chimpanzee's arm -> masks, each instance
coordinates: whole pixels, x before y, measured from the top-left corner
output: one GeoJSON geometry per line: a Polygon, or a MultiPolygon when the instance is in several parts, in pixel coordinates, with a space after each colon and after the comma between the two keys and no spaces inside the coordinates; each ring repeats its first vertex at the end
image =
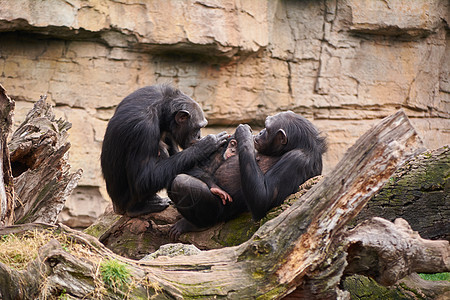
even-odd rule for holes
{"type": "Polygon", "coordinates": [[[227,148],[225,144],[225,147],[220,148],[207,159],[199,163],[193,168],[187,171],[186,174],[190,175],[202,181],[207,184],[211,188],[219,188],[215,181],[214,174],[216,171],[225,160],[224,158],[224,154],[227,148]]]}
{"type": "Polygon", "coordinates": [[[249,125],[240,125],[236,130],[235,134],[238,144],[239,163],[241,176],[242,190],[244,194],[247,205],[254,219],[257,220],[263,218],[270,209],[282,203],[287,196],[295,192],[300,184],[305,180],[305,165],[307,158],[301,150],[293,150],[283,155],[279,161],[265,174],[260,170],[255,157],[255,151],[253,139],[249,125]]]}
{"type": "Polygon", "coordinates": [[[158,150],[156,145],[150,143],[145,138],[133,141],[134,145],[129,145],[130,148],[134,147],[128,156],[126,165],[129,179],[129,184],[135,187],[135,191],[140,195],[144,195],[153,194],[162,189],[168,187],[177,174],[183,173],[193,167],[200,161],[207,159],[209,155],[226,142],[227,134],[224,132],[217,135],[208,135],[190,147],[167,158],[160,158],[157,156],[158,150]]]}

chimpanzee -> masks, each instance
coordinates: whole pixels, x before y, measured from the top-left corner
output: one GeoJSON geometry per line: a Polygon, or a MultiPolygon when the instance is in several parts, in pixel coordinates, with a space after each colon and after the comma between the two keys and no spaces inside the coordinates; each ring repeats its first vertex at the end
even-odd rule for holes
{"type": "Polygon", "coordinates": [[[168,194],[184,218],[177,222],[170,230],[171,237],[175,239],[185,232],[199,230],[219,222],[228,220],[245,211],[250,211],[254,220],[262,219],[270,209],[281,204],[287,196],[297,191],[298,187],[308,179],[321,174],[322,168],[322,156],[326,149],[326,142],[314,125],[306,119],[288,110],[266,118],[265,127],[257,136],[252,137],[251,128],[247,125],[239,125],[235,133],[238,155],[227,160],[215,171],[215,179],[218,185],[231,195],[233,201],[224,205],[212,194],[204,183],[196,178],[183,174],[178,175],[173,182],[168,194]]]}
{"type": "Polygon", "coordinates": [[[160,190],[169,186],[176,175],[191,169],[199,162],[205,160],[222,145],[226,142],[228,135],[224,132],[214,135],[208,135],[200,140],[200,129],[206,126],[207,122],[198,103],[180,91],[168,85],[155,85],[139,89],[123,99],[117,108],[107,127],[103,142],[101,157],[101,166],[107,189],[112,201],[116,213],[133,217],[139,215],[164,210],[169,204],[169,199],[159,197],[156,193],[160,190]],[[179,151],[178,146],[185,150],[179,151]]]}
{"type": "Polygon", "coordinates": [[[236,155],[237,151],[237,143],[236,139],[232,135],[227,139],[227,143],[220,148],[207,160],[201,162],[195,167],[187,172],[186,174],[194,177],[204,182],[209,187],[212,194],[219,196],[225,206],[227,201],[233,201],[230,195],[220,187],[218,186],[215,178],[215,174],[217,170],[223,163],[223,162],[231,157],[236,155]]]}

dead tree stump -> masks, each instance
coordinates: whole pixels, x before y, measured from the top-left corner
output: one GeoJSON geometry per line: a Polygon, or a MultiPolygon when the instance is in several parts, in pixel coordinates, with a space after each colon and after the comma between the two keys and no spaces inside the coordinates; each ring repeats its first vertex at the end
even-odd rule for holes
{"type": "Polygon", "coordinates": [[[7,142],[7,138],[11,129],[13,112],[16,103],[10,99],[2,85],[0,83],[0,169],[2,172],[2,176],[0,176],[0,227],[5,226],[12,225],[14,220],[13,210],[14,206],[14,193],[13,180],[10,162],[10,157],[7,142]]]}
{"type": "Polygon", "coordinates": [[[0,195],[2,195],[0,210],[1,222],[5,225],[13,223],[20,224],[35,222],[54,224],[67,199],[77,184],[83,171],[78,169],[75,173],[70,173],[67,154],[71,144],[67,141],[68,131],[71,127],[70,123],[61,119],[57,120],[50,105],[45,102],[46,96],[42,96],[40,100],[36,102],[33,108],[27,115],[25,120],[13,134],[11,140],[7,146],[8,135],[12,123],[11,119],[13,112],[14,104],[6,94],[4,89],[0,85],[0,111],[3,117],[0,122],[1,136],[0,146],[2,151],[2,158],[3,182],[0,181],[0,195]],[[6,193],[6,201],[3,200],[6,193]]]}

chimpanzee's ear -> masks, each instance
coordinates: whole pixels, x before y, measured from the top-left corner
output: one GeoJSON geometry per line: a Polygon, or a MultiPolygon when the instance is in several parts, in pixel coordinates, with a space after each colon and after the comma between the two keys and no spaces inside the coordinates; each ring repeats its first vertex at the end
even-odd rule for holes
{"type": "Polygon", "coordinates": [[[184,110],[181,110],[176,113],[175,118],[176,123],[179,125],[186,123],[190,118],[190,113],[188,111],[184,110]]]}
{"type": "Polygon", "coordinates": [[[288,140],[286,133],[283,129],[279,129],[277,132],[276,137],[279,142],[283,145],[287,144],[288,140]]]}

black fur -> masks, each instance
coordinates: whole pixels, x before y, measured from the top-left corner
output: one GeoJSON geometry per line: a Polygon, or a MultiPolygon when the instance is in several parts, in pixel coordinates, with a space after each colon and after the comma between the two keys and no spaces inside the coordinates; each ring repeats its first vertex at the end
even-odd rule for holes
{"type": "Polygon", "coordinates": [[[114,205],[115,212],[119,214],[126,214],[133,216],[161,210],[168,206],[168,201],[160,198],[155,194],[160,190],[169,186],[175,176],[191,168],[198,162],[204,160],[227,140],[224,132],[218,135],[210,135],[200,140],[200,129],[208,124],[198,104],[180,91],[167,85],[156,85],[142,88],[134,92],[122,100],[107,127],[103,142],[101,157],[101,166],[107,189],[114,205]],[[178,152],[178,146],[186,150],[178,152]]]}
{"type": "MultiPolygon", "coordinates": [[[[246,125],[239,125],[235,133],[238,155],[227,160],[215,172],[215,180],[220,187],[231,195],[233,202],[224,205],[213,195],[195,178],[190,179],[185,175],[176,178],[169,195],[176,204],[179,211],[189,222],[198,227],[210,226],[217,222],[231,219],[244,211],[250,211],[255,221],[263,218],[270,209],[281,204],[287,196],[297,191],[299,186],[308,179],[321,174],[322,170],[322,156],[326,149],[325,140],[311,122],[291,111],[280,113],[266,119],[266,127],[256,137],[252,136],[250,127],[246,125]],[[195,190],[191,189],[192,184],[195,190]]],[[[187,230],[181,225],[176,224],[172,230],[172,235],[176,237],[187,230]]]]}
{"type": "Polygon", "coordinates": [[[247,206],[255,220],[259,220],[265,216],[268,210],[281,204],[287,196],[297,191],[299,185],[311,178],[322,173],[322,156],[326,149],[325,140],[311,122],[299,115],[289,111],[280,113],[266,119],[266,127],[253,143],[249,128],[243,125],[239,126],[236,132],[240,165],[242,189],[247,206]],[[281,159],[263,175],[255,161],[255,147],[259,153],[271,156],[277,156],[281,159]],[[284,130],[287,138],[286,144],[282,144],[277,140],[280,133],[280,129],[284,130]]]}

